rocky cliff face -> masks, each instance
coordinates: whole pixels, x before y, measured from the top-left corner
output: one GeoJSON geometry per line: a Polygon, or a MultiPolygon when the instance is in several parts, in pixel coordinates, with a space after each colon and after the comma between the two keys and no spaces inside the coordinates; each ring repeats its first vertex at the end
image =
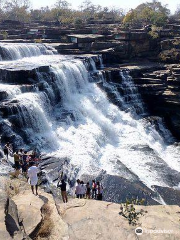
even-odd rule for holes
{"type": "Polygon", "coordinates": [[[105,69],[106,72],[111,71],[112,76],[111,81],[117,83],[121,83],[122,80],[119,74],[119,70],[128,69],[138,90],[141,95],[147,109],[147,110],[151,116],[158,116],[162,118],[175,137],[179,140],[180,138],[180,111],[179,113],[180,99],[179,89],[180,85],[180,64],[162,64],[154,62],[149,62],[145,61],[144,64],[141,60],[141,62],[135,62],[127,64],[118,65],[114,68],[105,69]]]}
{"type": "Polygon", "coordinates": [[[180,65],[172,64],[170,65],[166,65],[162,66],[162,68],[155,70],[146,71],[142,71],[138,74],[132,71],[132,77],[134,74],[134,81],[140,92],[145,103],[146,103],[151,114],[162,117],[167,125],[176,138],[180,139],[180,114],[179,110],[180,104],[180,96],[179,92],[180,82],[180,65]]]}

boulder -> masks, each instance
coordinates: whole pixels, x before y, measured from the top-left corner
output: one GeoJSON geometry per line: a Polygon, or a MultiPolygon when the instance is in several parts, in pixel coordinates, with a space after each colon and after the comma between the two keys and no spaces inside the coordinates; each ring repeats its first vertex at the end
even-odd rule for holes
{"type": "Polygon", "coordinates": [[[41,209],[44,204],[44,201],[40,198],[39,198],[34,195],[29,192],[31,191],[25,191],[22,196],[21,194],[13,197],[12,199],[13,201],[16,205],[18,210],[18,214],[19,222],[21,222],[24,228],[27,235],[33,235],[33,231],[34,233],[39,224],[40,225],[42,220],[41,209]]]}
{"type": "Polygon", "coordinates": [[[11,240],[12,238],[8,231],[7,232],[7,228],[5,222],[6,216],[5,212],[6,206],[8,199],[6,194],[1,188],[0,191],[0,236],[2,240],[11,240]]]}
{"type": "Polygon", "coordinates": [[[67,229],[68,229],[67,224],[63,221],[58,213],[53,197],[49,194],[40,191],[38,196],[33,195],[30,190],[25,190],[25,191],[12,198],[17,207],[18,211],[18,215],[19,221],[22,225],[26,235],[33,239],[39,235],[38,239],[43,239],[43,236],[47,236],[49,240],[67,240],[68,236],[67,229]]]}

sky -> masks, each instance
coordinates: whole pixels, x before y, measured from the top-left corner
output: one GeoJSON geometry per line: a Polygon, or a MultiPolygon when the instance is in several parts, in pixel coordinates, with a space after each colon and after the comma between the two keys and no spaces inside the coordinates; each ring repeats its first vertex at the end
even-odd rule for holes
{"type": "MultiPolygon", "coordinates": [[[[140,4],[144,2],[151,1],[149,0],[110,0],[91,0],[92,3],[96,5],[106,6],[110,7],[114,6],[128,10],[129,9],[134,8],[140,4]]],[[[31,0],[33,9],[34,8],[38,8],[47,6],[51,7],[56,1],[57,0],[31,0]]],[[[174,13],[176,9],[178,4],[180,5],[180,0],[161,0],[161,2],[164,6],[164,4],[168,4],[168,6],[172,13],[174,13]]],[[[76,8],[77,9],[80,4],[84,1],[82,0],[70,0],[67,2],[71,3],[72,7],[76,8]]]]}

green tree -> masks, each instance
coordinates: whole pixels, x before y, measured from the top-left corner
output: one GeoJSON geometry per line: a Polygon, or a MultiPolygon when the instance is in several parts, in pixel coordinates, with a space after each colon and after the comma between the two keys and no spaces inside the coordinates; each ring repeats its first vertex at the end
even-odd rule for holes
{"type": "Polygon", "coordinates": [[[68,1],[64,0],[58,0],[55,4],[53,9],[51,10],[51,14],[54,19],[54,20],[59,21],[62,23],[68,23],[68,19],[71,19],[71,12],[72,12],[69,8],[71,4],[68,1]]]}
{"type": "Polygon", "coordinates": [[[137,22],[137,11],[132,9],[125,15],[125,17],[123,19],[123,24],[131,24],[131,25],[137,22]]]}
{"type": "Polygon", "coordinates": [[[29,0],[8,0],[4,2],[3,8],[6,19],[22,21],[23,22],[25,22],[29,20],[30,15],[28,11],[29,7],[30,9],[30,5],[31,5],[29,0]]]}
{"type": "Polygon", "coordinates": [[[42,11],[39,9],[31,9],[30,12],[31,19],[35,20],[35,21],[39,20],[37,21],[42,20],[43,16],[42,15],[42,11]]]}
{"type": "Polygon", "coordinates": [[[135,24],[133,23],[138,23],[142,25],[152,24],[158,26],[162,26],[166,24],[169,16],[170,15],[170,11],[167,7],[167,5],[162,5],[161,2],[154,0],[152,2],[148,2],[141,4],[134,9],[127,13],[123,20],[124,23],[135,24]]]}

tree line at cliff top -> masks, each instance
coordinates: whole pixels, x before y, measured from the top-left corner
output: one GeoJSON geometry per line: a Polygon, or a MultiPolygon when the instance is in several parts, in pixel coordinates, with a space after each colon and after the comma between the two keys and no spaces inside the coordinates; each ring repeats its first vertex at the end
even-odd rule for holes
{"type": "Polygon", "coordinates": [[[139,5],[134,9],[132,9],[127,12],[121,8],[110,7],[112,8],[104,7],[97,5],[93,4],[90,0],[84,0],[77,10],[72,8],[70,3],[65,0],[59,0],[52,6],[43,7],[39,9],[32,9],[32,5],[30,0],[0,0],[0,20],[14,20],[23,22],[38,21],[54,21],[58,22],[63,25],[74,24],[79,26],[84,24],[91,18],[96,20],[109,19],[122,22],[126,26],[130,26],[136,24],[146,25],[151,24],[158,26],[162,26],[171,20],[175,20],[180,19],[180,4],[177,8],[176,12],[172,15],[170,14],[170,10],[168,9],[168,5],[164,5],[160,2],[156,0],[151,1],[143,3],[139,5]]]}

